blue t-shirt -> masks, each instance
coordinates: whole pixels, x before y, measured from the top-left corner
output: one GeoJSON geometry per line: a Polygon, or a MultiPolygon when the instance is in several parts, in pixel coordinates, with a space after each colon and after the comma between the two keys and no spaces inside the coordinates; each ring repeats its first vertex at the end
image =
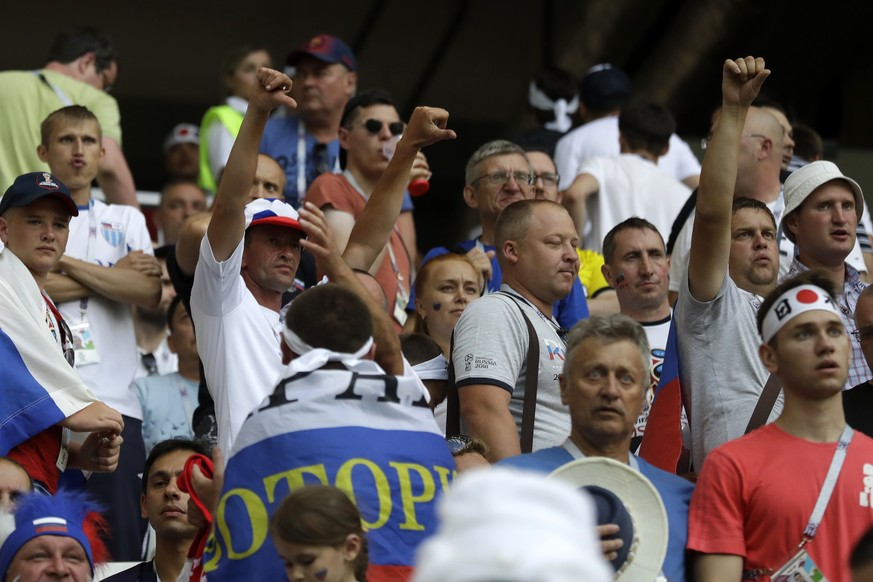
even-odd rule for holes
{"type": "MultiPolygon", "coordinates": [[[[641,458],[637,457],[640,473],[650,480],[662,498],[668,518],[668,545],[663,567],[663,574],[672,582],[684,582],[686,575],[686,547],[688,536],[688,516],[690,501],[694,486],[689,481],[653,466],[641,458]]],[[[562,446],[540,449],[532,453],[506,458],[496,463],[501,466],[533,471],[549,474],[559,467],[574,460],[573,456],[562,446]]]]}
{"type": "MultiPolygon", "coordinates": [[[[577,276],[570,293],[553,305],[553,315],[563,329],[570,330],[578,321],[589,318],[589,311],[584,289],[577,276]]],[[[477,239],[471,239],[457,244],[451,251],[445,247],[435,247],[428,252],[422,261],[422,265],[431,259],[455,250],[467,252],[473,249],[477,244],[477,239]]],[[[502,281],[502,273],[496,255],[491,259],[492,271],[492,277],[487,283],[486,293],[499,291],[502,281]]],[[[408,310],[415,311],[415,292],[413,287],[411,294],[408,310]]],[[[495,246],[482,244],[484,251],[496,251],[495,246]]]]}

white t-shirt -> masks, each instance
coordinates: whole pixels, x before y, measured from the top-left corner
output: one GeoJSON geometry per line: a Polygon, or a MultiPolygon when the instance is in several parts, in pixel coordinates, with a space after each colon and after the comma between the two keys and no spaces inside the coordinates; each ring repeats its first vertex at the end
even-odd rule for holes
{"type": "MultiPolygon", "coordinates": [[[[561,178],[559,189],[566,190],[581,172],[580,167],[583,161],[598,156],[616,156],[620,154],[618,116],[608,116],[589,122],[567,134],[557,142],[555,153],[555,162],[561,178]]],[[[699,175],[701,167],[699,162],[687,143],[674,133],[670,138],[668,152],[658,160],[658,167],[680,181],[691,176],[699,175]]]]}
{"type": "MultiPolygon", "coordinates": [[[[84,381],[101,400],[124,415],[141,420],[142,414],[140,403],[131,385],[138,367],[138,355],[133,320],[129,305],[95,295],[84,300],[61,303],[57,306],[70,326],[81,322],[83,307],[100,361],[95,364],[81,365],[77,359],[77,370],[84,381]]],[[[149,235],[142,212],[132,207],[124,205],[107,205],[100,201],[92,199],[91,206],[79,207],[79,216],[72,217],[66,254],[71,257],[110,268],[131,251],[138,250],[153,254],[149,235]]]]}
{"type": "Polygon", "coordinates": [[[586,231],[583,248],[597,252],[602,252],[603,239],[612,228],[632,216],[644,218],[653,223],[666,241],[669,236],[672,223],[692,192],[688,187],[665,172],[650,161],[636,154],[627,153],[609,157],[601,156],[586,160],[580,165],[579,174],[587,173],[594,177],[599,185],[599,191],[587,199],[586,212],[591,228],[586,231]]]}
{"type": "Polygon", "coordinates": [[[231,451],[232,444],[246,416],[271,393],[283,368],[281,349],[281,325],[279,313],[261,306],[246,286],[240,273],[244,244],[242,238],[231,256],[225,262],[217,262],[205,236],[201,243],[199,260],[196,267],[191,297],[191,311],[197,334],[197,347],[204,367],[208,388],[214,400],[218,435],[218,446],[227,454],[231,451]]]}

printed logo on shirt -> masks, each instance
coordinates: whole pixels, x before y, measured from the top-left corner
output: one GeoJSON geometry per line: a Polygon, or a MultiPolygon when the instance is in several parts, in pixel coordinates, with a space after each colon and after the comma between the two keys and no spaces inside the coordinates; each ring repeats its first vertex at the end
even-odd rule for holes
{"type": "Polygon", "coordinates": [[[498,365],[495,360],[489,357],[474,357],[473,364],[474,369],[489,369],[498,365]]]}
{"type": "Polygon", "coordinates": [[[469,354],[466,354],[464,359],[465,365],[465,371],[467,372],[471,371],[471,368],[474,357],[471,353],[467,353],[469,354]]]}
{"type": "Polygon", "coordinates": [[[555,360],[556,358],[562,361],[565,359],[565,354],[563,346],[557,342],[548,339],[544,339],[543,342],[549,356],[549,360],[555,360]]]}
{"type": "Polygon", "coordinates": [[[862,507],[873,507],[873,464],[865,463],[863,467],[863,482],[862,480],[863,487],[859,497],[859,505],[862,507]]]}
{"type": "Polygon", "coordinates": [[[124,235],[123,226],[119,223],[115,223],[101,222],[101,233],[104,239],[113,247],[120,247],[124,242],[124,235]]]}

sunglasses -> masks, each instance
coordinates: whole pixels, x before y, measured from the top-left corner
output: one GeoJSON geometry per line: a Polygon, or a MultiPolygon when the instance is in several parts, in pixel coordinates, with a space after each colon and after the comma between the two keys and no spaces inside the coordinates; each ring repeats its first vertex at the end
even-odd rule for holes
{"type": "MultiPolygon", "coordinates": [[[[370,118],[366,120],[362,123],[363,127],[370,133],[377,136],[382,130],[385,123],[380,120],[370,118]]],[[[392,136],[401,136],[405,129],[405,123],[398,121],[396,122],[391,122],[387,123],[388,128],[392,136]]]]}

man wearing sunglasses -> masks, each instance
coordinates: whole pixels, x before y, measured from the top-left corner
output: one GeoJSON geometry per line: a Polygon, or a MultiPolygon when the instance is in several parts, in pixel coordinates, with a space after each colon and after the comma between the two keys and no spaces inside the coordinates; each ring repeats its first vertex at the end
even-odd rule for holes
{"type": "MultiPolygon", "coordinates": [[[[387,167],[397,140],[403,133],[405,128],[389,95],[382,90],[370,90],[360,93],[348,102],[340,124],[339,137],[345,159],[345,171],[341,174],[325,174],[318,177],[307,193],[306,200],[324,211],[327,222],[333,232],[336,244],[341,251],[345,248],[354,225],[381,176],[387,167]]],[[[388,298],[389,310],[398,332],[406,320],[406,308],[409,303],[412,265],[415,251],[414,226],[410,229],[410,213],[401,213],[393,228],[388,244],[370,269],[388,298]]],[[[409,179],[430,178],[430,172],[423,154],[419,153],[409,179]]]]}

